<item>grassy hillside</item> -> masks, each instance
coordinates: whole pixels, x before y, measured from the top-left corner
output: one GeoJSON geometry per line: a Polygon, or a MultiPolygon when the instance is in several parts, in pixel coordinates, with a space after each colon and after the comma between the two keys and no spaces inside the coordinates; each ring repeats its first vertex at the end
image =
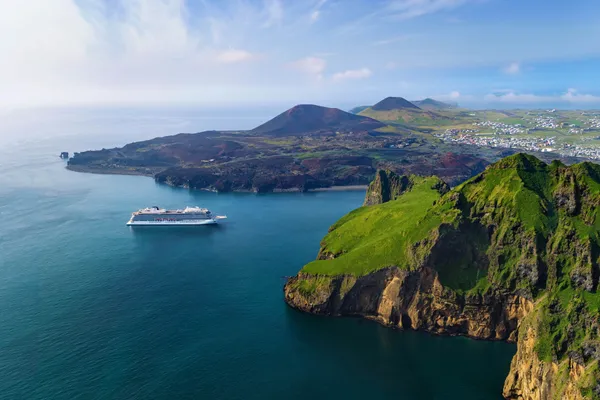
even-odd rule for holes
{"type": "Polygon", "coordinates": [[[383,110],[379,111],[370,107],[361,111],[358,115],[372,118],[381,121],[394,123],[407,124],[417,126],[430,126],[435,121],[439,121],[450,120],[447,117],[432,111],[415,108],[404,108],[389,110],[383,110]]]}
{"type": "MultiPolygon", "coordinates": [[[[600,397],[600,386],[596,386],[600,375],[597,365],[600,358],[600,295],[599,291],[600,235],[600,166],[588,162],[567,166],[557,161],[547,165],[533,156],[516,154],[491,165],[482,173],[449,191],[440,190],[440,182],[436,177],[422,178],[414,177],[390,198],[398,198],[384,203],[360,208],[349,213],[333,225],[321,244],[319,259],[308,264],[301,271],[307,283],[315,275],[322,279],[335,276],[359,277],[392,266],[411,271],[426,267],[436,270],[441,283],[445,288],[458,294],[477,295],[501,292],[518,294],[534,301],[535,307],[524,322],[520,332],[525,335],[529,326],[536,330],[535,351],[539,360],[567,365],[570,359],[585,367],[585,377],[580,382],[581,393],[590,398],[600,397]]],[[[568,368],[557,372],[556,382],[568,378],[568,368]]],[[[372,185],[370,190],[388,193],[392,189],[372,185]]],[[[300,278],[296,284],[301,286],[304,281],[300,278]]]]}
{"type": "MultiPolygon", "coordinates": [[[[600,167],[589,162],[568,167],[557,161],[549,165],[532,156],[517,153],[492,165],[484,172],[443,195],[438,191],[439,181],[436,177],[412,178],[415,184],[396,200],[370,207],[362,207],[347,215],[331,227],[329,234],[322,240],[321,257],[333,260],[316,260],[305,267],[304,272],[324,274],[348,273],[358,275],[389,266],[413,268],[419,267],[418,250],[430,250],[444,241],[440,239],[454,231],[463,234],[479,230],[490,232],[489,243],[486,247],[478,250],[489,259],[489,279],[495,283],[514,287],[520,285],[535,287],[552,276],[544,277],[537,264],[549,262],[546,246],[559,246],[564,236],[572,235],[586,246],[599,247],[598,235],[600,223],[596,206],[600,204],[600,167]],[[524,276],[523,263],[530,263],[532,277],[524,276]]],[[[570,259],[571,265],[561,265],[560,275],[568,275],[577,262],[570,259]]]]}
{"type": "Polygon", "coordinates": [[[392,265],[401,265],[408,268],[410,263],[406,253],[407,246],[426,236],[430,230],[441,222],[437,217],[425,218],[432,204],[440,195],[435,186],[439,186],[440,180],[434,177],[424,178],[413,177],[415,186],[397,200],[371,207],[362,207],[348,214],[330,228],[330,232],[322,242],[322,255],[340,255],[332,260],[316,260],[304,267],[303,272],[322,274],[341,274],[348,273],[360,275],[392,265]]]}
{"type": "Polygon", "coordinates": [[[411,178],[414,183],[397,200],[355,210],[333,225],[321,244],[320,259],[305,266],[304,272],[329,275],[342,274],[362,275],[391,265],[412,270],[426,264],[432,264],[446,283],[458,290],[483,290],[491,285],[513,289],[521,288],[536,293],[547,287],[559,289],[573,287],[594,291],[598,284],[598,255],[600,251],[600,166],[590,163],[582,163],[568,167],[557,161],[548,165],[532,156],[518,154],[506,158],[488,167],[486,171],[443,195],[437,178],[411,178]],[[476,281],[456,277],[463,275],[479,277],[476,281]],[[441,256],[450,252],[452,260],[441,256]]]}
{"type": "Polygon", "coordinates": [[[427,266],[434,268],[444,286],[460,293],[484,293],[491,289],[523,292],[538,300],[532,322],[540,333],[536,349],[541,360],[559,360],[569,352],[580,351],[591,341],[597,345],[600,296],[598,289],[600,242],[600,166],[586,162],[568,167],[558,161],[547,165],[533,156],[516,154],[491,165],[482,173],[444,194],[438,178],[410,178],[412,183],[396,200],[354,210],[334,224],[322,242],[319,259],[306,265],[301,272],[323,276],[345,275],[360,276],[391,266],[412,270],[427,266]]]}

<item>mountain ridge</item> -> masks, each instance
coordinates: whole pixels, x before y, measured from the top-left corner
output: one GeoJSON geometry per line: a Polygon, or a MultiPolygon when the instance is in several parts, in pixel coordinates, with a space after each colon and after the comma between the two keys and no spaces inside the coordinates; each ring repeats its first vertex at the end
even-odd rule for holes
{"type": "Polygon", "coordinates": [[[419,109],[419,107],[407,100],[401,97],[393,97],[389,96],[370,107],[372,110],[379,111],[387,111],[401,109],[419,109]]]}
{"type": "Polygon", "coordinates": [[[421,108],[415,104],[401,97],[387,97],[374,105],[358,112],[358,115],[369,117],[384,122],[398,124],[407,124],[412,126],[439,120],[448,120],[448,117],[437,112],[444,110],[438,105],[438,102],[432,103],[434,100],[425,103],[425,107],[421,108]]]}
{"type": "Polygon", "coordinates": [[[263,134],[273,136],[280,136],[304,134],[324,130],[328,131],[335,130],[347,130],[368,131],[385,127],[385,124],[371,118],[346,112],[336,108],[331,108],[310,104],[299,104],[287,110],[268,121],[249,131],[255,134],[263,134]]]}
{"type": "Polygon", "coordinates": [[[457,105],[443,102],[430,98],[426,98],[422,100],[413,101],[411,102],[419,107],[419,108],[429,110],[445,110],[450,109],[457,108],[457,105]]]}

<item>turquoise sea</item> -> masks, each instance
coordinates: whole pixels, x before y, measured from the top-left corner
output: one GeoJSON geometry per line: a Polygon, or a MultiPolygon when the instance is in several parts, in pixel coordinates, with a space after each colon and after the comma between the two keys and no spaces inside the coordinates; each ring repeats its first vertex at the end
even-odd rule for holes
{"type": "Polygon", "coordinates": [[[83,112],[49,112],[29,114],[14,112],[0,116],[0,399],[264,399],[499,399],[515,346],[388,329],[366,320],[310,316],[288,308],[283,300],[284,277],[292,275],[316,255],[320,240],[334,221],[362,203],[364,192],[331,192],[300,194],[218,194],[165,187],[146,177],[79,174],[66,170],[58,152],[121,145],[133,140],[179,132],[218,128],[240,129],[255,126],[264,118],[244,117],[232,121],[199,116],[195,113],[83,112]],[[222,226],[190,228],[129,228],[124,225],[132,211],[151,204],[172,208],[198,204],[230,217],[222,226]]]}

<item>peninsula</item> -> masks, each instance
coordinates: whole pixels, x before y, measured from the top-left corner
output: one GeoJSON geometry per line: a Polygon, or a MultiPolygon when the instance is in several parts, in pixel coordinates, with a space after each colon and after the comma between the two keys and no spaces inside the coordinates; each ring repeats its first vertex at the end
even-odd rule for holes
{"type": "MultiPolygon", "coordinates": [[[[75,153],[68,163],[69,170],[82,172],[145,175],[153,177],[158,182],[175,186],[224,192],[231,191],[247,191],[258,192],[315,190],[335,186],[368,185],[378,169],[391,170],[399,174],[436,175],[452,186],[458,184],[483,170],[489,163],[516,152],[512,146],[473,146],[457,128],[482,123],[491,113],[477,114],[452,105],[430,99],[414,102],[398,97],[389,97],[374,105],[356,109],[357,114],[315,105],[297,105],[255,128],[247,131],[208,131],[197,133],[183,133],[129,144],[123,147],[75,153]],[[444,132],[460,132],[453,136],[444,132]]],[[[551,152],[540,153],[547,161],[559,155],[551,152]]],[[[509,135],[492,133],[493,140],[505,140],[509,135]]],[[[567,163],[575,162],[576,158],[564,155],[560,158],[567,163]]],[[[538,140],[534,134],[521,141],[538,140]]],[[[502,113],[494,112],[495,118],[506,118],[502,113]]],[[[481,141],[489,136],[472,136],[481,141]]],[[[537,148],[531,147],[527,151],[535,152],[537,148]]]]}
{"type": "Polygon", "coordinates": [[[311,313],[335,316],[361,316],[395,328],[421,330],[437,334],[462,335],[482,339],[517,342],[517,350],[503,388],[503,396],[510,399],[600,399],[600,297],[599,291],[600,219],[600,166],[587,162],[567,166],[558,161],[547,164],[532,156],[519,153],[505,158],[489,166],[481,173],[452,189],[437,177],[400,176],[390,171],[379,171],[367,191],[364,206],[349,213],[333,225],[323,240],[317,259],[304,266],[298,274],[288,280],[284,287],[285,301],[292,307],[311,313]]]}

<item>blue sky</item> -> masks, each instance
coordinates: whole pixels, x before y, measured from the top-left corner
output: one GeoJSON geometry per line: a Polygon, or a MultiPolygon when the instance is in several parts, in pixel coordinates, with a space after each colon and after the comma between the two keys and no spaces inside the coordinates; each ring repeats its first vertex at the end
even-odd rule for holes
{"type": "Polygon", "coordinates": [[[431,97],[473,107],[537,107],[600,108],[600,79],[595,79],[600,68],[600,2],[592,0],[565,1],[549,0],[128,0],[5,0],[0,2],[0,55],[0,104],[4,106],[97,104],[132,105],[190,104],[220,106],[282,105],[313,103],[346,108],[356,105],[371,104],[387,96],[400,96],[412,99],[431,97]]]}

